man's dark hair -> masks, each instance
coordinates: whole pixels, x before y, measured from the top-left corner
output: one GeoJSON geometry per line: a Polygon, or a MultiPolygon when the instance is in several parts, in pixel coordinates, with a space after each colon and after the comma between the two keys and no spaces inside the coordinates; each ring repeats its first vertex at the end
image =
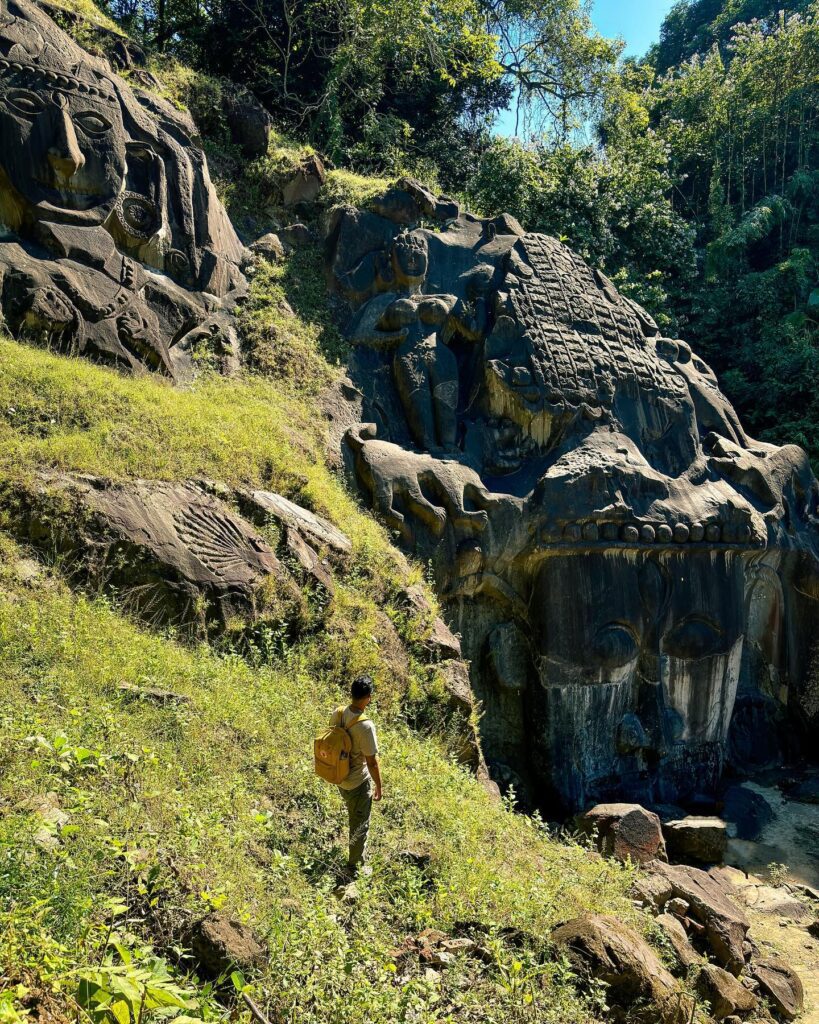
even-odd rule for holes
{"type": "Polygon", "coordinates": [[[373,679],[368,675],[361,675],[352,682],[351,689],[351,697],[355,700],[370,696],[372,694],[374,686],[373,679]]]}

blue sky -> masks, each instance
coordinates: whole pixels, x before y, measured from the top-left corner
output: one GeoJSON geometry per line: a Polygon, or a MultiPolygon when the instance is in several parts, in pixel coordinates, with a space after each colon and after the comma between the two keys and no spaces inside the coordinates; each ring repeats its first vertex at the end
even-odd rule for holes
{"type": "MultiPolygon", "coordinates": [[[[597,30],[607,37],[621,37],[625,43],[624,55],[643,55],[652,43],[658,40],[661,23],[673,4],[675,0],[594,0],[592,8],[592,17],[597,30]]],[[[514,115],[509,112],[501,116],[495,129],[499,134],[511,134],[514,130],[514,115]]]]}
{"type": "Polygon", "coordinates": [[[592,16],[597,29],[604,35],[611,37],[620,36],[626,41],[626,55],[643,55],[650,45],[658,39],[660,25],[673,4],[673,0],[594,0],[592,12],[592,16]]]}

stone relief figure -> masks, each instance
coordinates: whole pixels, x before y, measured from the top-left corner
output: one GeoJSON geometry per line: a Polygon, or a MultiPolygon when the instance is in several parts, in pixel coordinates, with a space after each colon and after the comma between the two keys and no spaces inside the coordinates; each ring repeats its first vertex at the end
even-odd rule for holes
{"type": "Polygon", "coordinates": [[[458,302],[454,295],[426,295],[421,293],[427,269],[428,255],[424,237],[406,233],[397,236],[391,248],[389,263],[391,272],[388,278],[378,278],[378,287],[389,286],[390,290],[371,299],[364,307],[352,336],[356,343],[393,351],[392,364],[395,383],[409,429],[416,444],[423,450],[434,451],[454,448],[457,433],[458,369],[455,357],[447,347],[445,337],[458,302]]]}
{"type": "Polygon", "coordinates": [[[713,798],[730,758],[743,770],[785,756],[786,748],[819,727],[810,642],[819,624],[819,487],[803,451],[750,440],[710,368],[681,340],[664,337],[648,314],[557,240],[525,231],[508,215],[484,220],[465,213],[424,227],[407,216],[416,183],[367,212],[343,210],[329,238],[329,276],[351,307],[349,372],[359,424],[342,441],[350,470],[366,497],[410,551],[431,562],[444,609],[472,665],[472,684],[484,708],[482,744],[497,779],[511,782],[530,804],[573,809],[616,794],[649,803],[713,798]]]}
{"type": "Polygon", "coordinates": [[[210,356],[229,362],[236,354],[228,310],[246,286],[240,267],[244,251],[213,190],[192,121],[161,100],[133,90],[103,62],[85,52],[29,0],[4,0],[0,12],[0,291],[4,318],[11,331],[134,369],[150,368],[182,380],[192,372],[195,343],[207,339],[210,356]]]}

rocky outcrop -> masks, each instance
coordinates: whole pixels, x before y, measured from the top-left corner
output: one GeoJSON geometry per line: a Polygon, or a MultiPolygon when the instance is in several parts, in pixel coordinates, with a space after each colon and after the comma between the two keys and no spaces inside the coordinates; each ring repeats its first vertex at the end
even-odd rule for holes
{"type": "Polygon", "coordinates": [[[673,977],[663,966],[655,953],[639,935],[616,918],[603,915],[588,915],[561,925],[552,932],[552,941],[559,950],[565,951],[580,977],[592,978],[608,985],[607,999],[632,1011],[629,1019],[649,1024],[688,1024],[693,1007],[691,997],[685,994],[673,977]]]}
{"type": "Polygon", "coordinates": [[[579,832],[596,837],[598,848],[605,856],[610,856],[622,861],[630,860],[636,863],[646,863],[658,858],[665,860],[666,852],[659,816],[635,804],[599,804],[575,818],[575,822],[579,832]]]}
{"type": "Polygon", "coordinates": [[[230,310],[247,288],[241,268],[245,252],[212,186],[196,129],[189,117],[153,94],[130,86],[102,60],[86,53],[30,0],[8,0],[0,18],[0,221],[5,229],[0,248],[0,305],[6,324],[15,335],[134,370],[151,369],[181,381],[193,375],[194,360],[204,358],[228,371],[239,357],[230,310]]]}
{"type": "MultiPolygon", "coordinates": [[[[634,893],[645,907],[656,914],[656,921],[673,951],[678,974],[695,979],[698,993],[710,1006],[712,1015],[718,1020],[746,1016],[759,1008],[760,996],[767,1002],[778,1019],[789,1020],[801,1012],[804,1002],[803,984],[795,969],[781,957],[761,952],[749,931],[750,917],[739,905],[744,902],[758,914],[766,912],[755,907],[760,891],[770,887],[732,868],[713,868],[708,872],[696,868],[652,862],[635,882],[634,893]],[[703,955],[717,962],[708,963],[703,955]]],[[[804,947],[804,934],[797,924],[795,939],[804,947]]],[[[804,905],[805,916],[811,916],[804,905]]],[[[788,924],[784,917],[779,924],[788,924]]]]}
{"type": "Polygon", "coordinates": [[[214,621],[223,626],[235,616],[252,622],[263,613],[265,583],[272,578],[295,595],[295,587],[270,545],[223,501],[196,484],[140,480],[116,483],[103,478],[42,475],[31,485],[23,484],[5,503],[7,521],[17,536],[44,550],[60,552],[67,569],[118,595],[132,611],[151,622],[191,625],[214,621]]]}
{"type": "Polygon", "coordinates": [[[673,899],[681,901],[684,908],[682,919],[695,939],[716,959],[717,963],[734,975],[739,975],[745,967],[746,957],[745,943],[750,924],[746,914],[727,896],[723,887],[712,875],[698,868],[665,864],[656,860],[637,882],[637,892],[646,906],[663,912],[673,899]]]}
{"type": "Polygon", "coordinates": [[[511,216],[481,219],[405,180],[372,202],[370,210],[338,210],[328,236],[330,282],[349,307],[351,406],[357,416],[342,445],[347,467],[368,502],[409,551],[432,564],[447,622],[459,634],[482,707],[484,746],[496,777],[518,779],[530,803],[576,810],[597,802],[623,798],[645,804],[712,800],[729,757],[746,768],[775,761],[800,731],[818,723],[809,642],[819,617],[818,486],[804,453],[794,446],[778,447],[749,439],[711,371],[684,340],[664,337],[650,316],[556,239],[526,232],[511,216]]]}

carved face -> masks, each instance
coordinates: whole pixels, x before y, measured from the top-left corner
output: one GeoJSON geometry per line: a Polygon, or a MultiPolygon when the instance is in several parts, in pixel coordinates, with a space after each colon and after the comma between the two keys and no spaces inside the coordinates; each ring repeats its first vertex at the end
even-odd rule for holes
{"type": "Polygon", "coordinates": [[[643,799],[661,799],[664,791],[692,794],[713,784],[719,772],[736,692],[742,649],[742,572],[740,559],[727,553],[703,552],[651,557],[641,551],[609,553],[591,551],[547,558],[540,567],[532,603],[540,685],[535,696],[538,744],[549,752],[549,770],[560,798],[574,807],[608,792],[625,791],[643,799]],[[659,782],[652,791],[644,781],[649,772],[659,782]]]}
{"type": "Polygon", "coordinates": [[[125,135],[120,106],[113,96],[93,95],[72,86],[56,88],[41,75],[33,73],[0,78],[0,161],[9,183],[17,192],[36,219],[94,225],[103,223],[122,188],[125,174],[125,135]]]}
{"type": "Polygon", "coordinates": [[[392,254],[393,270],[399,283],[407,285],[416,285],[422,283],[425,279],[428,267],[428,252],[426,244],[422,238],[415,236],[399,236],[394,243],[392,254]]]}

